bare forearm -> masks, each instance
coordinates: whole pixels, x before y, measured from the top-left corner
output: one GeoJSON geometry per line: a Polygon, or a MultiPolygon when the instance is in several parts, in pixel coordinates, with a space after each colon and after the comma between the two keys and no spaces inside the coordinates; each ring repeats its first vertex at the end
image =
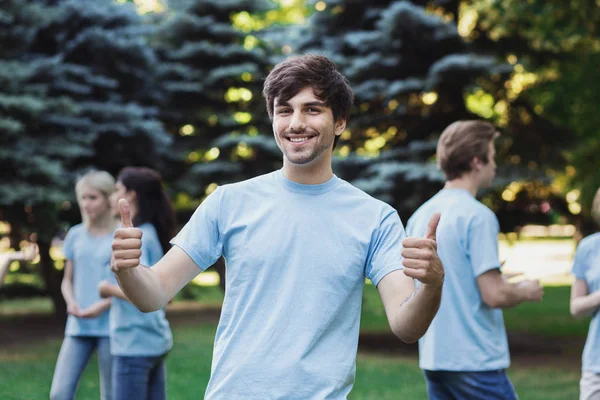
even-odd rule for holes
{"type": "Polygon", "coordinates": [[[500,292],[496,304],[492,304],[492,308],[499,308],[506,309],[514,307],[524,302],[529,300],[528,292],[521,287],[517,284],[506,283],[504,287],[500,292]]]}
{"type": "Polygon", "coordinates": [[[100,305],[100,313],[102,313],[106,311],[110,308],[111,304],[111,299],[109,298],[101,300],[100,299],[101,304],[100,305]]]}
{"type": "Polygon", "coordinates": [[[413,343],[423,336],[429,327],[439,308],[441,299],[442,287],[440,286],[422,285],[411,297],[400,304],[395,315],[394,322],[392,329],[395,335],[403,341],[409,343],[413,343]]]}
{"type": "Polygon", "coordinates": [[[67,279],[63,279],[63,280],[61,284],[61,292],[66,303],[69,304],[73,304],[75,303],[75,299],[73,293],[73,286],[71,281],[67,279]]]}
{"type": "Polygon", "coordinates": [[[588,316],[592,314],[597,310],[600,305],[600,291],[597,291],[590,294],[583,296],[581,296],[571,299],[570,306],[570,310],[571,314],[575,317],[579,317],[588,316]]]}
{"type": "Polygon", "coordinates": [[[118,285],[108,284],[104,286],[103,286],[100,292],[101,296],[104,297],[116,297],[124,300],[129,301],[129,300],[118,285]]]}
{"type": "Polygon", "coordinates": [[[140,311],[145,312],[155,311],[164,307],[167,303],[169,299],[165,294],[158,275],[150,268],[141,265],[134,268],[122,270],[115,274],[126,299],[136,306],[140,311]]]}

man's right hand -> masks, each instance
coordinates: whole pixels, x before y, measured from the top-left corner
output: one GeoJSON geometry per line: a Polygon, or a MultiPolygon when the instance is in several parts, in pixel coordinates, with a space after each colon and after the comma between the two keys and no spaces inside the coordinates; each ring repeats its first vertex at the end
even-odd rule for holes
{"type": "Polygon", "coordinates": [[[535,302],[536,301],[541,301],[543,297],[543,288],[538,279],[534,280],[524,280],[517,283],[516,284],[522,291],[525,295],[526,300],[535,302]]]}
{"type": "Polygon", "coordinates": [[[114,272],[118,272],[137,267],[140,263],[142,240],[142,232],[140,229],[133,227],[128,201],[124,199],[119,199],[119,209],[122,223],[121,228],[116,230],[112,244],[112,251],[111,268],[114,272]]]}

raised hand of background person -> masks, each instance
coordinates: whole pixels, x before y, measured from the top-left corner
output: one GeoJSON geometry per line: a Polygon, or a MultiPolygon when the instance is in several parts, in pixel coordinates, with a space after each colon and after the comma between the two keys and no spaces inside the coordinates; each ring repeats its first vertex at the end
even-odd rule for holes
{"type": "Polygon", "coordinates": [[[18,251],[9,254],[10,260],[13,261],[31,261],[35,259],[39,253],[38,245],[34,243],[30,243],[30,244],[18,251]]]}
{"type": "Polygon", "coordinates": [[[431,218],[428,224],[427,230],[423,238],[414,237],[410,237],[403,240],[403,249],[402,251],[404,271],[405,275],[413,278],[419,280],[422,284],[436,286],[442,286],[444,278],[444,267],[437,253],[436,231],[441,217],[440,213],[435,213],[431,218]]]}
{"type": "Polygon", "coordinates": [[[525,292],[527,301],[533,301],[531,302],[541,301],[543,297],[543,287],[537,279],[533,280],[524,280],[519,282],[515,284],[522,290],[525,292]]]}
{"type": "Polygon", "coordinates": [[[142,232],[140,229],[133,227],[128,201],[124,199],[119,199],[119,208],[122,224],[120,228],[115,231],[114,238],[112,244],[112,248],[111,269],[115,272],[121,271],[137,267],[140,262],[142,242],[142,232]]]}

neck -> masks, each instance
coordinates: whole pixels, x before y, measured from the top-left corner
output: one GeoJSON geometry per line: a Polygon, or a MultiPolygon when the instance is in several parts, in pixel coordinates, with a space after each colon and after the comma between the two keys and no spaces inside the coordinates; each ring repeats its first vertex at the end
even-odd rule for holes
{"type": "Polygon", "coordinates": [[[107,214],[98,219],[94,221],[90,221],[88,228],[88,231],[93,234],[99,235],[106,234],[113,231],[115,227],[116,220],[109,214],[107,214]]]}
{"type": "Polygon", "coordinates": [[[320,184],[327,182],[333,177],[333,173],[331,165],[331,158],[324,157],[324,159],[320,162],[309,163],[304,165],[293,164],[284,157],[283,168],[283,173],[286,178],[296,183],[309,185],[320,184]]]}
{"type": "Polygon", "coordinates": [[[477,194],[478,188],[475,182],[468,176],[463,176],[454,180],[446,181],[444,188],[447,189],[463,189],[469,191],[474,197],[477,194]]]}

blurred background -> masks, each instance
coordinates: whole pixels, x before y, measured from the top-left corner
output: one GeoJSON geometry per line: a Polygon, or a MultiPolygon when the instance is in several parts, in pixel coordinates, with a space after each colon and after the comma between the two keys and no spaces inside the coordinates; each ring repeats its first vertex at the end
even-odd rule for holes
{"type": "MultiPolygon", "coordinates": [[[[0,255],[24,249],[35,241],[40,253],[32,262],[12,261],[0,293],[0,394],[1,398],[46,399],[64,325],[65,307],[60,291],[64,258],[60,248],[67,228],[81,221],[73,187],[76,178],[92,167],[115,174],[126,165],[149,166],[160,171],[175,206],[179,225],[184,225],[200,202],[220,184],[243,180],[281,167],[281,155],[275,143],[261,93],[263,80],[272,66],[291,54],[320,53],[332,58],[349,80],[356,96],[352,115],[335,151],[334,173],[396,208],[404,222],[417,207],[441,188],[444,178],[435,166],[435,146],[442,129],[455,120],[480,118],[494,123],[503,135],[497,140],[499,172],[493,188],[481,194],[481,200],[496,212],[501,224],[500,253],[506,271],[541,279],[547,288],[544,303],[522,305],[505,313],[514,362],[509,373],[523,399],[577,398],[581,351],[589,320],[572,320],[568,310],[571,260],[578,240],[596,230],[590,216],[591,201],[600,183],[600,127],[598,69],[600,58],[600,2],[596,0],[432,0],[428,1],[354,0],[301,1],[297,0],[5,0],[0,3],[0,255]],[[40,378],[32,382],[27,378],[33,367],[40,378]]],[[[172,398],[200,398],[208,380],[213,339],[224,286],[224,261],[197,277],[168,308],[175,331],[175,348],[169,358],[169,390],[172,398]]],[[[425,398],[425,385],[417,366],[415,346],[403,346],[391,338],[377,290],[366,284],[356,385],[351,399],[425,398]]],[[[78,398],[98,398],[97,373],[91,363],[78,398]]]]}

